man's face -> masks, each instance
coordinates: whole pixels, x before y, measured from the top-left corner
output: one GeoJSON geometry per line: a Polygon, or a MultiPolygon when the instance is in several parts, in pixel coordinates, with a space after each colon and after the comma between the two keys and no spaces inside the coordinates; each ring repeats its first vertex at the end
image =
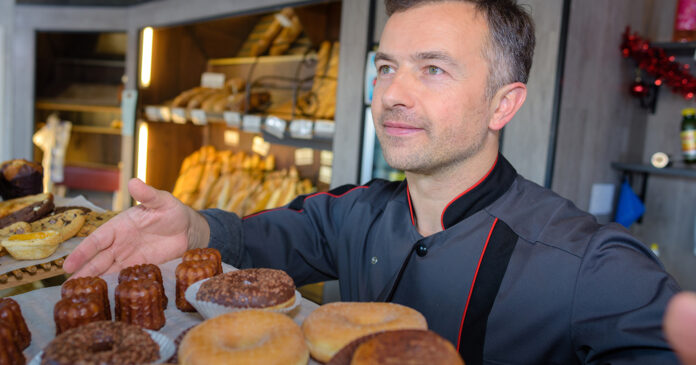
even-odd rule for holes
{"type": "Polygon", "coordinates": [[[492,136],[488,131],[489,101],[485,94],[488,66],[482,52],[488,33],[486,21],[482,15],[477,14],[473,5],[459,2],[447,2],[421,6],[393,14],[389,19],[384,29],[376,59],[377,76],[372,105],[375,128],[387,162],[394,168],[421,174],[432,174],[446,169],[475,155],[492,136]]]}

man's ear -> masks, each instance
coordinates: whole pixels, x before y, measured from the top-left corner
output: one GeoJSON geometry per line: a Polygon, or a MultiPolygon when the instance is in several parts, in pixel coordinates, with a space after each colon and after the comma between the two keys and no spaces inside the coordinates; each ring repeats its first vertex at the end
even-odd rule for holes
{"type": "Polygon", "coordinates": [[[527,92],[526,85],[520,82],[515,82],[504,86],[499,89],[494,96],[491,104],[493,111],[489,124],[489,129],[497,131],[503,128],[512,118],[524,103],[527,92]]]}

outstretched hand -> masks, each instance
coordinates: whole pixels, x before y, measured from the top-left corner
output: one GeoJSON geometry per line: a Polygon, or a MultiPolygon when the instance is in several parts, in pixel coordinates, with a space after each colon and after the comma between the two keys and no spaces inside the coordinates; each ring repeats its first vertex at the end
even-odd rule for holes
{"type": "Polygon", "coordinates": [[[664,329],[667,339],[673,347],[683,365],[696,365],[696,293],[688,292],[683,292],[678,294],[670,300],[666,312],[664,322],[664,329]]]}
{"type": "Polygon", "coordinates": [[[97,229],[80,243],[64,262],[63,268],[69,273],[75,273],[74,276],[94,276],[117,271],[129,266],[145,263],[162,263],[180,256],[190,247],[201,247],[207,245],[209,234],[209,226],[202,216],[167,192],[156,189],[137,179],[133,179],[127,184],[132,197],[141,203],[122,212],[97,229]]]}

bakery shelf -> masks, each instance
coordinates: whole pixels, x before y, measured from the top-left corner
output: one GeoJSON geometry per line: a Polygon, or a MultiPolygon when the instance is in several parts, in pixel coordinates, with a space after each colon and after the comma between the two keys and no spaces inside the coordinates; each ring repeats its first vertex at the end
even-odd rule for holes
{"type": "Polygon", "coordinates": [[[50,101],[37,101],[35,105],[36,109],[42,110],[59,111],[88,112],[101,112],[119,114],[122,112],[120,106],[101,105],[83,104],[66,103],[50,101]]]}
{"type": "Polygon", "coordinates": [[[635,173],[659,175],[666,176],[683,177],[696,178],[696,167],[691,167],[682,163],[676,164],[673,167],[657,168],[651,165],[638,163],[630,163],[612,162],[611,164],[612,168],[629,173],[635,173]]]}
{"type": "Polygon", "coordinates": [[[692,57],[696,56],[696,42],[651,42],[650,45],[654,47],[662,49],[670,54],[677,56],[687,56],[692,57]]]}
{"type": "Polygon", "coordinates": [[[97,126],[77,125],[73,125],[71,129],[72,132],[85,133],[101,134],[114,135],[121,135],[121,130],[118,128],[107,127],[97,126]]]}
{"type": "Polygon", "coordinates": [[[279,144],[299,148],[310,148],[316,150],[326,150],[331,151],[332,147],[333,139],[331,138],[319,137],[315,136],[309,139],[292,138],[287,130],[284,132],[284,138],[280,139],[264,130],[261,133],[265,141],[274,144],[279,144]]]}
{"type": "Polygon", "coordinates": [[[255,64],[278,63],[299,62],[309,60],[316,60],[316,54],[313,53],[308,55],[304,55],[300,54],[292,55],[265,56],[253,57],[244,57],[224,58],[212,59],[208,60],[208,66],[225,66],[236,65],[255,64]]]}

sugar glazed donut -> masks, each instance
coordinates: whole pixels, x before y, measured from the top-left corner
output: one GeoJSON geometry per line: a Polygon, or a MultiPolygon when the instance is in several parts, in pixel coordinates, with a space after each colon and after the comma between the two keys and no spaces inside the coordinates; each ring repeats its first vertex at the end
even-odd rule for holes
{"type": "Polygon", "coordinates": [[[149,334],[137,326],[122,322],[98,321],[65,331],[48,344],[44,350],[41,365],[55,364],[138,364],[155,362],[159,357],[159,347],[149,334]]]}
{"type": "Polygon", "coordinates": [[[287,316],[279,313],[256,310],[246,310],[224,314],[208,320],[190,330],[185,336],[181,343],[178,353],[179,364],[188,365],[243,364],[263,364],[267,365],[282,364],[307,364],[309,357],[309,353],[300,327],[291,319],[287,316]]]}
{"type": "Polygon", "coordinates": [[[423,315],[413,309],[402,305],[391,303],[361,302],[336,302],[321,306],[312,312],[303,322],[302,327],[312,357],[322,362],[327,362],[343,347],[358,338],[373,333],[387,330],[406,329],[427,329],[427,323],[423,315]]]}
{"type": "Polygon", "coordinates": [[[216,276],[201,284],[200,288],[196,295],[197,300],[215,303],[228,307],[241,308],[276,309],[291,307],[295,302],[295,287],[293,279],[283,271],[263,268],[238,270],[216,276]]]}

